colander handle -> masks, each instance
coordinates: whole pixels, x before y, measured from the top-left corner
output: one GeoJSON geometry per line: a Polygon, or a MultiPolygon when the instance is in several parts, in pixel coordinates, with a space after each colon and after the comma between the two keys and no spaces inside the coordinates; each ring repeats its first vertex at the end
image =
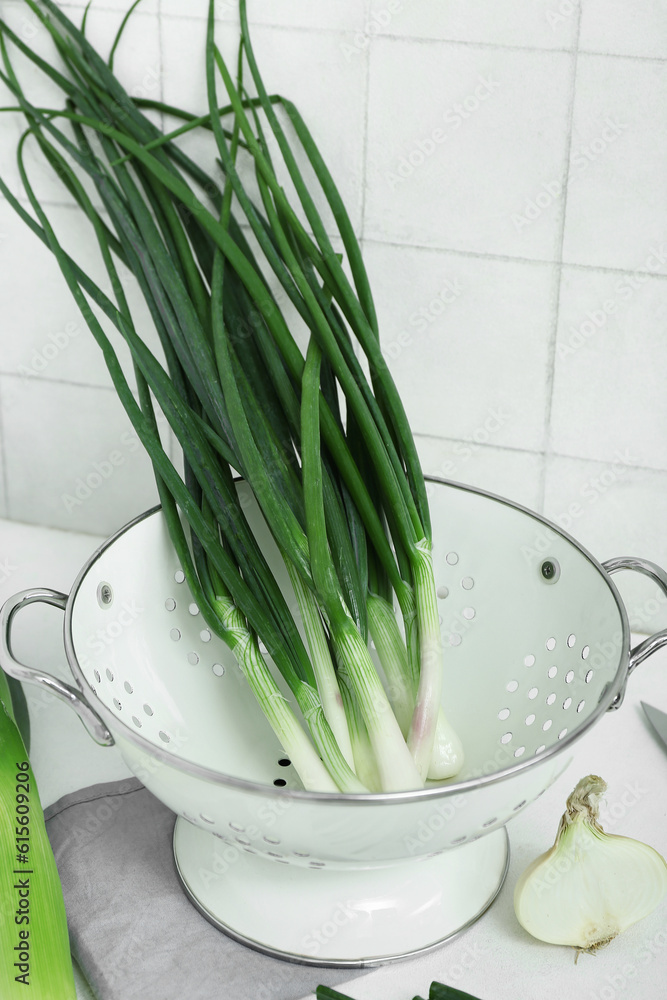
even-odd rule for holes
{"type": "Polygon", "coordinates": [[[11,638],[12,625],[15,613],[33,603],[45,603],[65,611],[68,596],[60,592],[44,588],[27,590],[18,593],[4,603],[0,612],[0,664],[5,673],[19,680],[36,684],[49,691],[72,708],[80,718],[91,737],[100,745],[113,745],[114,741],[110,732],[98,715],[85,699],[80,690],[49,674],[21,663],[13,657],[11,638]]]}
{"type": "MultiPolygon", "coordinates": [[[[610,574],[624,570],[634,570],[648,577],[660,587],[667,597],[667,572],[651,561],[637,557],[619,557],[607,561],[602,564],[606,572],[610,574]]],[[[640,663],[667,644],[667,628],[655,633],[630,650],[627,673],[628,678],[640,663]]],[[[625,685],[611,704],[609,710],[617,709],[622,703],[625,692],[625,685]]]]}

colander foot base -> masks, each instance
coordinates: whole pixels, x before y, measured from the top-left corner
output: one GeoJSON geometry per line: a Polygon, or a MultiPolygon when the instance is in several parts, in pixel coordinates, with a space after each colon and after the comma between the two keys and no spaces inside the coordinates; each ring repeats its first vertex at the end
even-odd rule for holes
{"type": "Polygon", "coordinates": [[[211,923],[241,943],[272,956],[294,962],[331,967],[362,967],[389,963],[433,949],[474,922],[494,900],[505,880],[509,858],[508,838],[504,827],[471,843],[421,861],[405,861],[389,868],[373,869],[308,868],[277,862],[255,854],[248,854],[179,818],[174,831],[174,851],[178,873],[188,898],[211,923]]]}

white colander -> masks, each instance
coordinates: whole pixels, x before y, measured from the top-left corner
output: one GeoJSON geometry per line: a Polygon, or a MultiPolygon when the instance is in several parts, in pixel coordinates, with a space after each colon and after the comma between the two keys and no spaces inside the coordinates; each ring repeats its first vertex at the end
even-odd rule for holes
{"type": "MultiPolygon", "coordinates": [[[[130,768],[150,790],[178,815],[174,836],[175,861],[186,893],[210,921],[242,942],[274,955],[313,964],[361,966],[389,961],[431,949],[475,920],[491,903],[502,885],[508,862],[507,822],[543,793],[570,762],[572,743],[606,711],[620,704],[629,672],[654,650],[667,643],[667,629],[630,651],[627,614],[609,573],[632,568],[648,575],[667,593],[667,573],[645,560],[619,559],[602,566],[562,530],[518,505],[472,488],[432,479],[428,481],[434,533],[434,560],[445,647],[445,709],[464,742],[466,757],[464,773],[446,783],[404,793],[352,795],[306,792],[261,713],[230,651],[208,631],[183,578],[159,508],[145,513],[109,539],[84,566],[68,596],[47,589],[23,591],[2,608],[2,666],[11,676],[40,684],[72,705],[97,743],[116,744],[130,768]],[[15,661],[11,651],[11,620],[18,609],[39,600],[65,609],[64,645],[76,687],[15,661]]],[[[297,604],[275,547],[245,485],[239,484],[246,513],[292,608],[297,604]]]]}

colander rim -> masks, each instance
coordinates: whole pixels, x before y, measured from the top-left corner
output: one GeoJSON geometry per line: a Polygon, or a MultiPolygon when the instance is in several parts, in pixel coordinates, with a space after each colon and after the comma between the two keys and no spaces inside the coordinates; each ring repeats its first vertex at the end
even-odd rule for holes
{"type": "Polygon", "coordinates": [[[72,616],[77,594],[85,578],[102,554],[130,529],[161,510],[160,504],[151,507],[122,526],[110,536],[92,553],[77,575],[67,600],[64,622],[64,647],[70,669],[83,694],[113,735],[115,730],[120,730],[120,735],[146,753],[179,770],[215,784],[226,785],[261,796],[333,803],[345,802],[351,805],[369,803],[395,805],[415,800],[420,801],[450,797],[508,780],[533,765],[547,763],[566,751],[604,714],[623,688],[627,680],[630,629],[626,609],[616,585],[599,561],[576,539],[554,522],[523,505],[487,490],[433,475],[424,475],[425,481],[469,492],[497,502],[527,515],[556,533],[575,547],[602,576],[614,599],[621,618],[622,630],[622,649],[616,674],[601,694],[596,708],[574,729],[561,740],[538,754],[502,770],[457,782],[404,791],[371,793],[320,792],[268,785],[224,773],[179,756],[157,745],[131,728],[107,708],[90,685],[79,664],[72,635],[72,616]]]}

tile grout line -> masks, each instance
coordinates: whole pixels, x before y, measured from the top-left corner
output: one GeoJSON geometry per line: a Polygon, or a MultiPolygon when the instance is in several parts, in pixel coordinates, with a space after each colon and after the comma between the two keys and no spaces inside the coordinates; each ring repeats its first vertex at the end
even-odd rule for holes
{"type": "Polygon", "coordinates": [[[624,275],[637,273],[646,274],[656,278],[667,278],[667,272],[643,270],[639,267],[634,269],[576,262],[531,258],[515,255],[467,250],[454,247],[432,246],[415,243],[402,243],[391,240],[385,240],[372,236],[364,236],[365,245],[380,247],[388,247],[404,250],[417,250],[421,252],[450,255],[483,260],[495,260],[510,263],[515,263],[539,266],[551,266],[560,264],[564,267],[572,268],[578,270],[624,275]]]}
{"type": "MultiPolygon", "coordinates": [[[[397,42],[405,41],[421,44],[447,44],[482,48],[494,50],[519,51],[538,53],[556,53],[572,55],[575,51],[575,47],[557,46],[521,45],[496,42],[487,42],[473,39],[433,38],[417,35],[394,35],[388,32],[376,31],[374,37],[397,42]]],[[[284,24],[267,21],[258,23],[258,27],[289,31],[296,31],[326,35],[333,34],[344,34],[346,30],[340,27],[308,26],[293,24],[284,24]]],[[[592,49],[582,49],[577,47],[576,52],[580,55],[603,58],[626,59],[660,63],[667,62],[667,56],[653,56],[630,53],[600,51],[592,49]]],[[[198,21],[206,20],[206,14],[190,14],[170,13],[164,15],[165,19],[174,20],[198,21]]],[[[98,4],[95,10],[118,13],[118,8],[98,4]]],[[[81,9],[76,5],[64,2],[60,5],[65,9],[81,9]]],[[[579,14],[576,35],[578,39],[581,10],[579,14]]],[[[158,0],[157,13],[161,10],[162,0],[158,0]]],[[[150,12],[141,13],[146,17],[152,16],[150,12]]],[[[13,0],[17,5],[19,0],[13,0]]]]}
{"type": "MultiPolygon", "coordinates": [[[[433,38],[416,35],[396,35],[386,32],[378,31],[373,33],[373,37],[392,42],[407,42],[427,45],[442,44],[502,51],[512,51],[549,54],[553,53],[571,55],[575,52],[575,47],[555,46],[523,45],[467,39],[445,38],[433,38]]],[[[257,23],[257,27],[269,29],[326,35],[347,33],[347,29],[337,26],[330,27],[309,25],[285,24],[267,21],[257,23]]],[[[590,49],[577,49],[578,55],[603,58],[624,59],[662,63],[667,62],[667,56],[652,56],[618,52],[609,52],[590,49]]],[[[206,14],[164,14],[166,19],[177,21],[181,20],[196,21],[206,20],[206,14]]],[[[114,9],[98,7],[101,11],[114,9]]]]}
{"type": "MultiPolygon", "coordinates": [[[[497,451],[526,456],[542,457],[543,453],[538,449],[534,449],[512,445],[496,444],[476,441],[472,438],[455,438],[444,436],[436,436],[415,430],[414,435],[417,440],[421,441],[442,442],[454,444],[473,445],[482,451],[497,451]]],[[[607,467],[614,460],[568,454],[564,452],[552,451],[550,457],[570,461],[607,467]]],[[[634,472],[643,472],[651,474],[667,475],[667,468],[632,463],[626,463],[625,468],[634,472]]]]}
{"type": "Polygon", "coordinates": [[[551,441],[552,437],[551,426],[555,377],[557,336],[560,313],[560,298],[563,270],[563,253],[567,212],[569,171],[572,143],[578,60],[578,47],[581,25],[581,8],[578,8],[575,28],[571,88],[563,176],[561,187],[563,193],[562,212],[555,264],[556,274],[554,293],[554,307],[552,327],[548,345],[546,381],[546,403],[544,417],[544,434],[542,452],[542,465],[538,490],[538,513],[544,513],[546,494],[546,484],[547,470],[552,453],[551,441]]]}
{"type": "MultiPolygon", "coordinates": [[[[380,239],[375,236],[363,235],[364,246],[388,247],[403,250],[413,250],[434,254],[447,254],[467,258],[515,263],[536,266],[550,266],[557,265],[582,271],[593,271],[605,274],[629,275],[644,274],[657,279],[667,279],[667,272],[637,268],[614,267],[600,264],[588,264],[575,261],[563,261],[525,257],[516,255],[469,250],[448,246],[429,246],[425,244],[401,242],[389,239],[380,239]]],[[[74,203],[46,197],[39,200],[45,206],[77,211],[79,207],[74,203]]],[[[24,205],[30,205],[26,195],[16,194],[17,200],[24,205]]],[[[0,194],[0,204],[7,202],[4,196],[0,194]]],[[[248,232],[250,227],[241,223],[248,232]]],[[[333,231],[328,235],[334,235],[333,231]]]]}

